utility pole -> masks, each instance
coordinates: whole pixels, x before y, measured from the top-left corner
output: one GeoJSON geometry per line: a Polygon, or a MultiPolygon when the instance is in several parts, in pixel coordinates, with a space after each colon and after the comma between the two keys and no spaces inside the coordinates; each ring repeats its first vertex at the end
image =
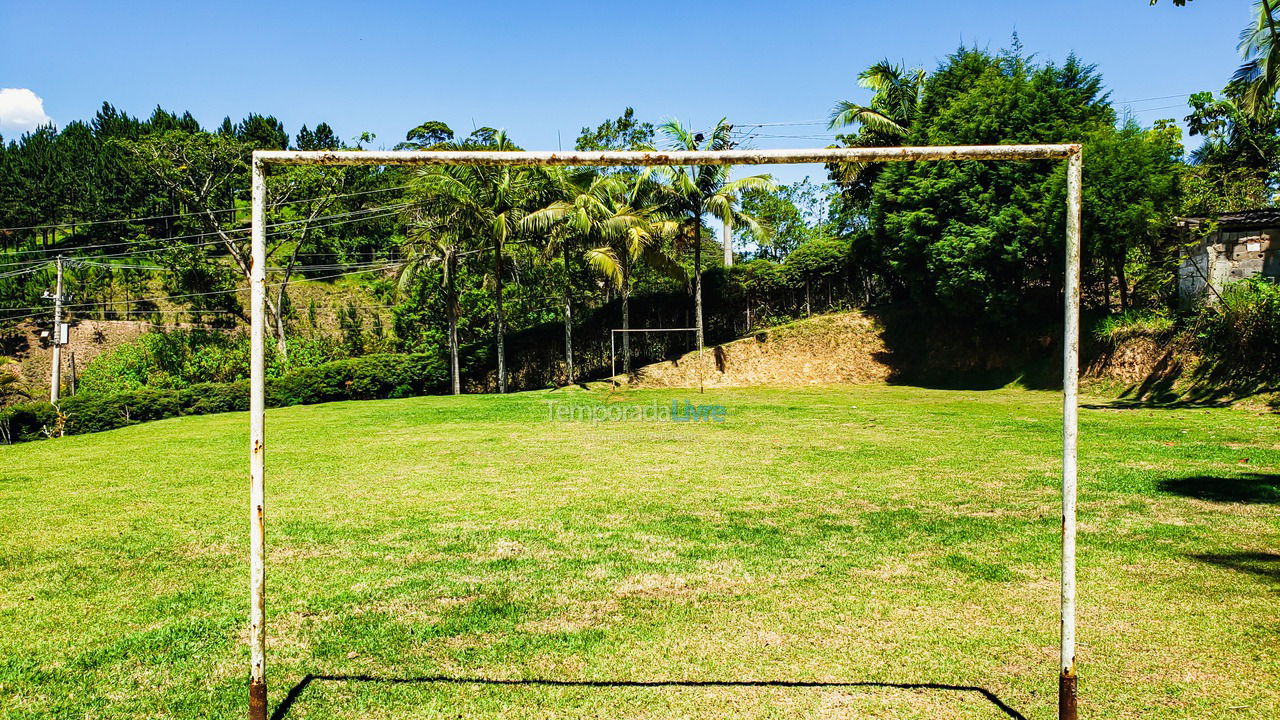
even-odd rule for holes
{"type": "Polygon", "coordinates": [[[50,404],[56,404],[59,400],[61,373],[61,350],[63,338],[62,310],[63,296],[63,256],[59,255],[56,261],[57,275],[55,292],[52,298],[55,304],[54,309],[53,329],[50,336],[53,344],[51,375],[50,404]]]}

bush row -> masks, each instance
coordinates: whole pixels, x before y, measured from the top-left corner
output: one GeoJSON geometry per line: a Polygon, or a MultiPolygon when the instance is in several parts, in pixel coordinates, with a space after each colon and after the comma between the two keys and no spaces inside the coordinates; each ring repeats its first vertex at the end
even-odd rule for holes
{"type": "MultiPolygon", "coordinates": [[[[50,435],[91,433],[162,418],[248,410],[249,381],[238,380],[224,383],[202,383],[179,389],[147,388],[99,395],[81,394],[65,399],[56,407],[46,402],[23,403],[0,410],[0,443],[39,439],[50,435]]],[[[447,369],[437,356],[425,354],[379,354],[329,362],[268,381],[266,402],[273,407],[344,400],[394,398],[429,394],[443,390],[447,382],[447,369]]]]}

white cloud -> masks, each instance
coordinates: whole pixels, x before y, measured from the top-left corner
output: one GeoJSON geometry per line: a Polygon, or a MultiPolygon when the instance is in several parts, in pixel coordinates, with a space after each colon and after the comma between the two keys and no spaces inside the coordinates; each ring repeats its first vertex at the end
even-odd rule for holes
{"type": "Polygon", "coordinates": [[[0,132],[26,132],[53,121],[45,112],[42,99],[29,89],[23,88],[0,88],[0,132]]]}

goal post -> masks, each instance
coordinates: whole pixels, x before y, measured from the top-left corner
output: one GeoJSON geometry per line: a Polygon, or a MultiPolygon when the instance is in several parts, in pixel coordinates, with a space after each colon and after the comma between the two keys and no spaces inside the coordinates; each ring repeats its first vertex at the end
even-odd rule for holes
{"type": "Polygon", "coordinates": [[[250,651],[249,720],[268,719],[266,683],[265,548],[265,317],[266,284],[265,181],[269,167],[278,165],[359,166],[430,166],[453,165],[506,166],[621,166],[748,165],[855,162],[1066,160],[1067,166],[1063,358],[1062,430],[1060,651],[1058,719],[1076,720],[1075,611],[1075,573],[1082,177],[1082,147],[1078,144],[1014,144],[1000,145],[862,148],[740,149],[715,151],[316,151],[258,150],[252,155],[251,301],[251,358],[249,464],[250,474],[250,651]]]}

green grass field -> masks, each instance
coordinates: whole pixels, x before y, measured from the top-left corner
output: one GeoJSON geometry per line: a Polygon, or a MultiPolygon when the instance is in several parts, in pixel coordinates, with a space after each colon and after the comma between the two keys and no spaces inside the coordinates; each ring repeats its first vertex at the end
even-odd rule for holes
{"type": "MultiPolygon", "coordinates": [[[[729,717],[1050,718],[1056,709],[1060,434],[1058,395],[1031,391],[968,392],[879,387],[689,392],[563,393],[427,398],[289,408],[268,412],[269,690],[276,718],[729,717]],[[551,422],[546,402],[668,404],[672,398],[726,406],[725,423],[551,422]]],[[[234,414],[163,421],[95,435],[0,448],[0,716],[7,718],[229,718],[245,713],[247,674],[247,418],[234,414]]],[[[1243,409],[1086,409],[1082,411],[1080,526],[1080,685],[1083,718],[1276,718],[1280,710],[1280,416],[1243,409]]]]}

